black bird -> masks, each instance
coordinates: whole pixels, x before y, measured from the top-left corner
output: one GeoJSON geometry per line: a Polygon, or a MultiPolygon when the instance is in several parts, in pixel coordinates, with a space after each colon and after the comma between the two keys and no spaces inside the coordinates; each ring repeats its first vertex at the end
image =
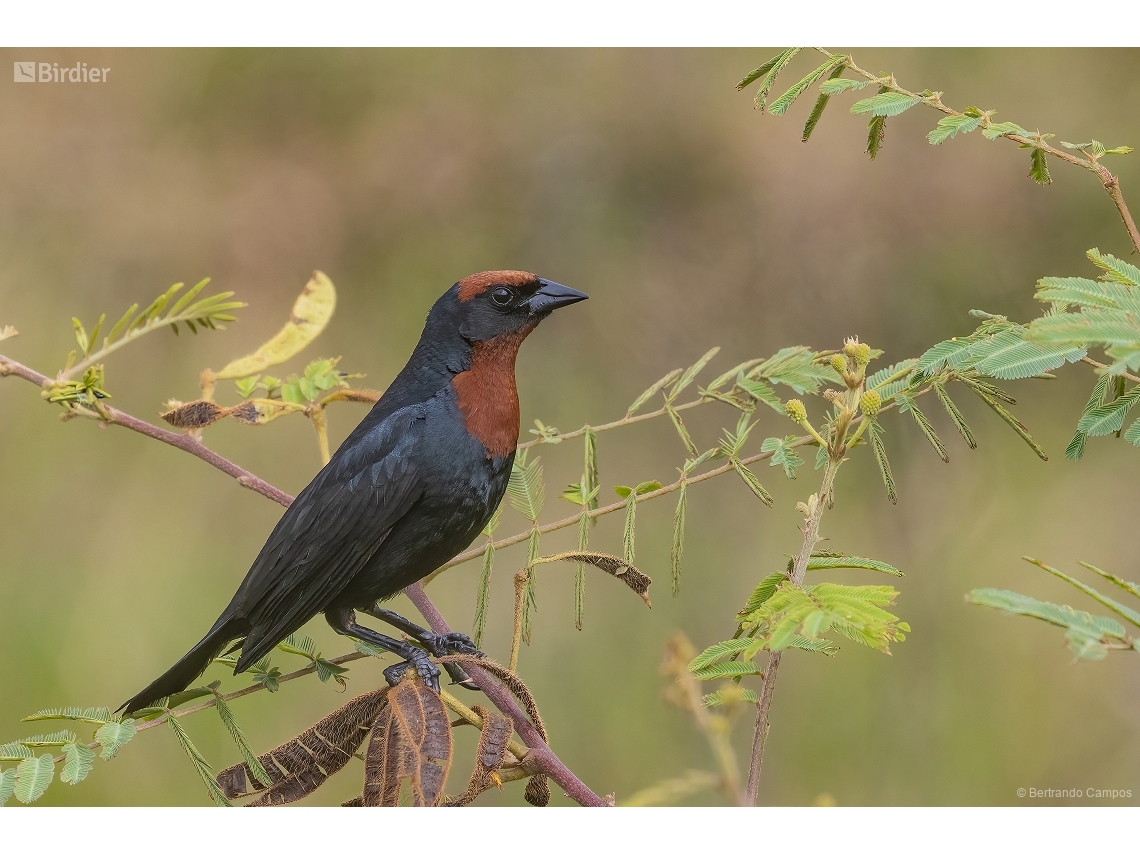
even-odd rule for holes
{"type": "MultiPolygon", "coordinates": [[[[454,652],[479,653],[465,634],[437,635],[375,604],[434,571],[466,547],[487,523],[505,493],[519,434],[519,409],[514,370],[516,354],[527,335],[553,310],[588,298],[582,293],[522,271],[492,271],[472,275],[455,284],[434,303],[412,357],[377,403],[281,517],[231,601],[203,639],[165,673],[122,706],[125,715],[186,688],[229,643],[242,640],[235,674],[245,671],[320,611],[335,631],[402,656],[403,660],[384,671],[393,685],[410,665],[437,691],[439,671],[422,648],[357,624],[355,611],[367,612],[399,628],[436,656],[454,652]]],[[[448,668],[453,677],[462,678],[462,670],[448,668]]]]}

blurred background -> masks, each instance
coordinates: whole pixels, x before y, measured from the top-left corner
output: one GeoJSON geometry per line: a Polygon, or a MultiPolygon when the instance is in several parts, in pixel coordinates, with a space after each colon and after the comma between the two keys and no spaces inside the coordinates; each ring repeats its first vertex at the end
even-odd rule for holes
{"type": "MultiPolygon", "coordinates": [[[[3,59],[110,67],[107,84],[0,85],[0,322],[20,329],[3,353],[52,375],[73,347],[72,314],[86,323],[205,276],[250,304],[227,331],[178,338],[160,331],[109,357],[106,383],[116,406],[154,421],[167,398],[196,398],[198,373],[250,351],[279,328],[313,269],[326,271],[338,288],[338,310],[325,334],[283,373],[328,355],[381,390],[405,362],[433,299],[461,276],[484,269],[524,268],[588,292],[592,300],[552,318],[523,347],[518,370],[524,434],[536,418],[565,430],[615,419],[652,380],[721,345],[707,376],[794,343],[830,349],[852,334],[886,351],[881,366],[973,329],[972,307],[1027,320],[1039,314],[1032,287],[1040,275],[1093,275],[1086,248],[1128,256],[1128,239],[1103,188],[1085,171],[1055,163],[1050,188],[1028,180],[1028,154],[975,133],[932,148],[924,139],[939,117],[921,106],[890,122],[878,161],[865,157],[865,120],[847,113],[852,97],[835,98],[809,144],[799,142],[810,94],[781,119],[759,114],[733,84],[776,50],[0,50],[3,59]]],[[[1139,675],[1132,655],[1075,663],[1057,628],[964,604],[970,587],[1000,586],[1102,612],[1077,592],[1019,559],[1026,553],[1070,571],[1081,558],[1140,582],[1132,522],[1140,454],[1117,440],[1092,440],[1079,464],[1062,454],[1094,378],[1088,366],[1070,366],[1055,381],[1006,384],[1051,461],[1043,463],[977,399],[952,389],[981,446],[970,453],[940,409],[925,407],[951,451],[943,465],[908,418],[885,420],[900,504],[889,505],[870,454],[857,454],[839,476],[836,508],[823,519],[829,546],[888,561],[907,572],[895,610],[914,630],[890,657],[846,641],[835,658],[790,654],[781,667],[759,800],[768,805],[1018,805],[1017,787],[1140,789],[1139,675]]],[[[244,574],[282,509],[194,458],[125,430],[61,421],[30,384],[10,378],[0,386],[0,742],[47,728],[18,721],[44,706],[120,704],[202,637],[244,574]]],[[[762,464],[755,469],[777,501],[769,510],[729,476],[691,488],[681,596],[669,597],[670,497],[639,508],[638,562],[655,580],[652,610],[602,574],[587,577],[585,629],[573,629],[573,567],[551,566],[539,575],[535,637],[519,659],[561,756],[595,791],[623,796],[691,768],[715,769],[700,732],[665,697],[659,666],[668,637],[680,629],[700,648],[731,635],[734,615],[756,583],[799,547],[797,502],[818,487],[809,464],[794,482],[762,464]]],[[[1072,141],[1139,144],[1140,51],[854,50],[860,66],[892,71],[908,89],[944,89],[947,104],[999,110],[998,117],[1072,141]]],[[[55,782],[44,799],[51,804],[207,804],[208,795],[166,728],[144,733],[75,788],[55,782]]],[[[232,705],[255,748],[266,751],[382,679],[380,661],[353,663],[347,696],[308,677],[232,705]]],[[[315,436],[303,418],[253,429],[226,421],[207,430],[208,445],[293,494],[320,468],[315,436]]],[[[674,479],[685,452],[666,420],[599,435],[604,502],[615,484],[674,479]]],[[[525,560],[525,546],[498,552],[486,650],[505,662],[510,646],[511,575],[525,560]]],[[[443,575],[428,590],[454,629],[471,627],[478,569],[476,561],[443,575]]],[[[541,448],[547,479],[546,522],[574,512],[557,494],[581,472],[580,442],[541,448]]],[[[182,720],[217,769],[241,758],[210,712],[182,720]]],[[[334,805],[360,792],[362,767],[355,761],[307,801],[334,805]]],[[[685,417],[702,448],[737,414],[714,404],[685,417]]],[[[1140,206],[1140,155],[1112,159],[1127,197],[1140,206]]],[[[475,735],[463,728],[449,790],[464,787],[475,735]]],[[[621,553],[618,513],[597,524],[591,545],[621,553]]],[[[317,618],[307,628],[327,657],[352,650],[317,618]]],[[[329,409],[336,442],[365,414],[361,404],[329,409]]],[[[792,427],[768,410],[747,449],[792,427]]],[[[775,95],[819,63],[804,54],[787,71],[775,95]]],[[[574,544],[574,528],[543,538],[544,552],[574,544]]],[[[517,783],[480,803],[522,804],[517,783]]],[[[736,724],[745,768],[751,720],[736,724]]],[[[500,535],[526,528],[508,509],[500,535]]],[[[724,804],[722,795],[702,792],[687,803],[724,804]]],[[[304,663],[279,652],[274,662],[288,672],[304,663]]],[[[846,570],[850,584],[885,581],[846,570]]]]}

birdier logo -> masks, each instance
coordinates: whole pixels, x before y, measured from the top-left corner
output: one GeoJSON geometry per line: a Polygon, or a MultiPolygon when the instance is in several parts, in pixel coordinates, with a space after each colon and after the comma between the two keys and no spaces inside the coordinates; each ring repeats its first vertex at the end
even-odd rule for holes
{"type": "Polygon", "coordinates": [[[107,83],[110,68],[91,67],[85,62],[78,62],[72,67],[60,67],[58,63],[36,62],[17,62],[13,66],[14,82],[97,83],[107,83]]]}

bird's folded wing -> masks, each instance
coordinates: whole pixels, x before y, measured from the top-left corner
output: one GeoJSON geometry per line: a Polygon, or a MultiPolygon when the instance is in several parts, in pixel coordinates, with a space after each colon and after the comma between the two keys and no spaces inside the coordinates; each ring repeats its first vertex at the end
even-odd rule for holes
{"type": "Polygon", "coordinates": [[[424,405],[413,405],[390,414],[357,441],[341,447],[330,462],[288,508],[260,552],[232,604],[254,627],[243,649],[243,659],[255,661],[275,643],[326,606],[370,559],[392,528],[403,517],[421,495],[416,466],[417,446],[423,439],[424,405]]]}

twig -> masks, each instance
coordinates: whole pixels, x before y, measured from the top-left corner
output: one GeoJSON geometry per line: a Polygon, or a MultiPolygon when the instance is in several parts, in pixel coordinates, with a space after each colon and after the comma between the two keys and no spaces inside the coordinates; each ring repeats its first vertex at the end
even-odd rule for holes
{"type": "MultiPolygon", "coordinates": [[[[601,807],[609,804],[581,781],[557,756],[543,740],[532,722],[522,711],[506,687],[476,665],[464,664],[474,682],[501,712],[511,718],[517,733],[530,750],[539,768],[562,788],[568,797],[585,806],[601,807]]],[[[404,589],[405,593],[421,613],[433,631],[442,634],[451,632],[450,627],[423,590],[422,582],[416,582],[404,589]]]]}
{"type": "MultiPolygon", "coordinates": [[[[770,724],[769,715],[778,669],[782,655],[782,651],[774,651],[769,654],[758,705],[752,745],[752,753],[745,799],[748,805],[756,805],[763,753],[770,724]]],[[[835,476],[840,461],[830,457],[819,491],[816,495],[817,502],[805,522],[801,549],[795,560],[790,581],[798,587],[802,586],[810,557],[819,539],[819,524],[831,494],[835,476]]]]}
{"type": "MultiPolygon", "coordinates": [[[[1042,150],[1049,155],[1092,172],[1097,176],[1118,210],[1133,247],[1132,253],[1140,253],[1140,233],[1123,197],[1118,178],[1097,161],[1090,158],[1083,159],[1048,144],[1041,138],[1008,133],[1003,136],[1021,145],[1042,150]]],[[[897,85],[892,75],[882,76],[866,71],[855,64],[852,57],[847,56],[844,65],[855,73],[884,87],[891,91],[919,99],[929,106],[947,115],[960,116],[966,115],[943,104],[937,94],[931,97],[909,91],[897,85]]],[[[987,127],[992,123],[986,116],[979,127],[987,127]]],[[[835,55],[823,48],[815,49],[830,57],[835,55]]]]}
{"type": "MultiPolygon", "coordinates": [[[[660,409],[639,415],[632,416],[597,426],[588,425],[573,431],[557,434],[557,440],[563,440],[575,438],[584,434],[588,428],[596,433],[636,423],[666,415],[668,410],[665,406],[660,409]]],[[[715,398],[701,398],[671,407],[676,412],[689,409],[713,402],[715,398]]],[[[518,449],[522,450],[537,445],[550,445],[559,444],[539,438],[518,444],[518,449]]]]}
{"type": "MultiPolygon", "coordinates": [[[[240,485],[261,494],[286,507],[293,501],[293,497],[206,447],[197,439],[187,434],[165,430],[110,406],[103,406],[104,416],[98,417],[106,423],[119,425],[141,433],[192,454],[236,479],[240,485]]],[[[10,375],[19,376],[45,389],[51,382],[50,378],[0,354],[0,376],[10,375]]]]}
{"type": "MultiPolygon", "coordinates": [[[[1094,367],[1099,369],[1103,369],[1107,367],[1107,365],[1086,356],[1081,361],[1094,367]]],[[[1124,371],[1120,376],[1140,385],[1140,377],[1124,371]]]]}

